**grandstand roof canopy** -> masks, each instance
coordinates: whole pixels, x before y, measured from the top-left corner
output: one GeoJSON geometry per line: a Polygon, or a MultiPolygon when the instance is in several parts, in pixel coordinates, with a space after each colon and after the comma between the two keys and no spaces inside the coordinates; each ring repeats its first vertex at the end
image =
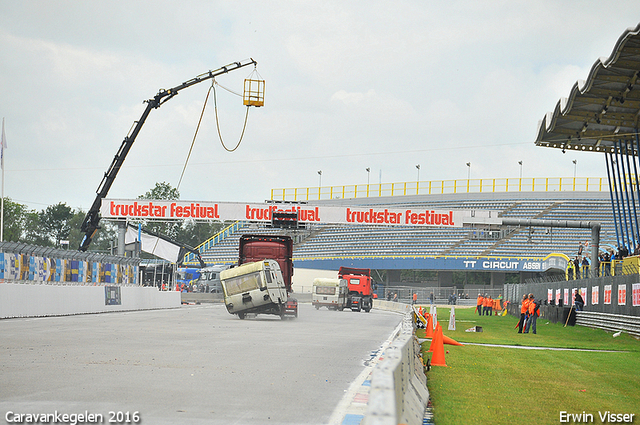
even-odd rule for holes
{"type": "MultiPolygon", "coordinates": [[[[609,152],[614,152],[614,142],[635,142],[640,119],[640,82],[638,78],[640,71],[640,24],[634,28],[629,28],[620,36],[610,57],[600,59],[593,65],[586,81],[578,81],[573,87],[568,98],[563,98],[559,100],[553,112],[546,115],[539,124],[538,132],[535,144],[539,146],[570,150],[609,152]]],[[[633,153],[638,153],[635,147],[633,153]]]]}

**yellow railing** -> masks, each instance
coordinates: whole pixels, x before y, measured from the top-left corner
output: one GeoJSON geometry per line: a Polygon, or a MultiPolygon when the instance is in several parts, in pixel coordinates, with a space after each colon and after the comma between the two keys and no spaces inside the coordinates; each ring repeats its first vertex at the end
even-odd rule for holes
{"type": "Polygon", "coordinates": [[[356,185],[271,189],[271,200],[294,201],[305,201],[327,199],[346,199],[370,197],[405,196],[410,195],[433,195],[455,193],[518,192],[587,191],[592,192],[609,191],[608,178],[598,177],[559,177],[557,178],[514,178],[425,181],[356,185]]]}

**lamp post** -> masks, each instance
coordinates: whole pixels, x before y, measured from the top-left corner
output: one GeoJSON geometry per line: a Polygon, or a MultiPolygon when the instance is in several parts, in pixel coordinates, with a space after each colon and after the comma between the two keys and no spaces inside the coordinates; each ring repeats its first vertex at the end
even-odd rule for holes
{"type": "Polygon", "coordinates": [[[471,162],[467,162],[466,165],[468,168],[468,180],[470,180],[470,174],[471,162]]]}
{"type": "Polygon", "coordinates": [[[369,185],[370,181],[370,167],[368,167],[366,168],[367,174],[367,185],[369,185]]]}
{"type": "Polygon", "coordinates": [[[576,178],[577,164],[577,160],[575,159],[572,161],[574,165],[574,179],[576,178]]]}
{"type": "Polygon", "coordinates": [[[522,179],[522,171],[523,161],[521,160],[519,161],[518,162],[520,169],[520,179],[522,179]]]}
{"type": "Polygon", "coordinates": [[[323,186],[322,185],[321,183],[322,179],[322,170],[318,170],[317,172],[319,176],[319,187],[323,186]]]}
{"type": "Polygon", "coordinates": [[[420,180],[419,178],[420,170],[420,164],[418,164],[416,165],[417,171],[417,182],[421,181],[420,180]]]}

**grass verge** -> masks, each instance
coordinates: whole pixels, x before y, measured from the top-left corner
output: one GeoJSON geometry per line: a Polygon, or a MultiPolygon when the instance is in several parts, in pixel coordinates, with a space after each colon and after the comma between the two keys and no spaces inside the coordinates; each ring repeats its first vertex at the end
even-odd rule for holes
{"type": "MultiPolygon", "coordinates": [[[[459,346],[445,345],[447,367],[433,367],[427,374],[428,386],[434,411],[436,425],[461,424],[514,424],[518,423],[553,424],[561,423],[561,412],[578,415],[591,414],[594,419],[589,423],[603,423],[598,415],[606,412],[634,414],[633,423],[640,423],[640,342],[625,334],[616,339],[606,332],[578,326],[572,327],[549,323],[543,318],[538,319],[538,334],[518,334],[514,327],[518,320],[512,316],[478,316],[473,309],[456,308],[456,331],[448,331],[449,308],[438,308],[438,316],[444,334],[462,343],[471,343],[595,350],[614,350],[618,352],[532,350],[517,348],[505,348],[471,345],[459,346]],[[464,330],[476,325],[484,327],[482,333],[468,333],[464,330]]],[[[429,341],[422,344],[423,356],[428,357],[429,341]]],[[[424,339],[424,330],[418,329],[415,335],[424,339]]],[[[565,423],[578,423],[573,420],[565,423]]]]}

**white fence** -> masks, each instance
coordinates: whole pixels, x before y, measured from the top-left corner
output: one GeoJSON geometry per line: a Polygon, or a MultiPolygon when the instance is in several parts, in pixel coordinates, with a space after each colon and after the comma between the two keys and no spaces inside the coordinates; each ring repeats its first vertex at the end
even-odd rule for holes
{"type": "Polygon", "coordinates": [[[0,283],[0,318],[33,317],[68,315],[92,313],[169,308],[179,307],[181,303],[180,293],[172,291],[161,291],[153,287],[125,286],[94,286],[74,285],[64,286],[45,284],[15,283],[0,283]]]}

